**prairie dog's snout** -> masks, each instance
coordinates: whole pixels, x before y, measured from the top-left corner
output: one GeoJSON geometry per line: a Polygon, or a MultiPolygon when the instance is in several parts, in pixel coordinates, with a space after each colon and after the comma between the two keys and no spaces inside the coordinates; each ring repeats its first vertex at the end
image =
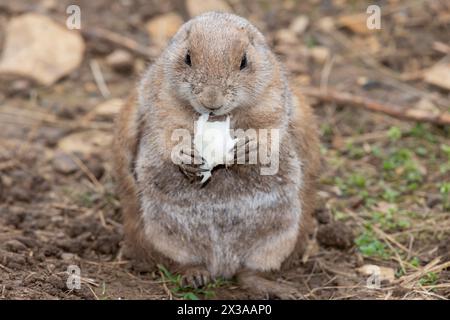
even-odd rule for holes
{"type": "Polygon", "coordinates": [[[220,108],[223,106],[224,102],[224,96],[222,92],[219,87],[210,85],[212,86],[207,86],[203,88],[203,89],[198,95],[198,99],[202,106],[206,108],[211,110],[215,110],[220,108]]]}

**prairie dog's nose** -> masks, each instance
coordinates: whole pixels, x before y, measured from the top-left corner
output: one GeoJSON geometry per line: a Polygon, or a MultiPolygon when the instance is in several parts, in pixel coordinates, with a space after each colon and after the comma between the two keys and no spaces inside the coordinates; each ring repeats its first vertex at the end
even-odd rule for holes
{"type": "Polygon", "coordinates": [[[213,110],[219,109],[223,104],[223,100],[224,100],[222,92],[217,86],[205,86],[199,96],[199,100],[200,102],[205,108],[213,110]]]}

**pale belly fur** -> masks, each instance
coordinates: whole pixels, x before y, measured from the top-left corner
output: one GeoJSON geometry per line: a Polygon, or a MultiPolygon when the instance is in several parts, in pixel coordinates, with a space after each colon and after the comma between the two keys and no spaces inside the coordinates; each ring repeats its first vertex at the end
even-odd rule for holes
{"type": "Polygon", "coordinates": [[[299,186],[286,184],[268,192],[260,191],[255,191],[248,193],[237,192],[231,200],[212,199],[208,201],[197,202],[193,200],[188,204],[175,201],[156,201],[150,189],[142,195],[142,208],[145,231],[149,240],[156,249],[173,260],[183,265],[204,265],[213,277],[221,276],[227,278],[233,276],[239,269],[244,267],[255,270],[266,271],[279,268],[284,259],[291,253],[296,243],[301,215],[301,205],[299,199],[299,186]]]}

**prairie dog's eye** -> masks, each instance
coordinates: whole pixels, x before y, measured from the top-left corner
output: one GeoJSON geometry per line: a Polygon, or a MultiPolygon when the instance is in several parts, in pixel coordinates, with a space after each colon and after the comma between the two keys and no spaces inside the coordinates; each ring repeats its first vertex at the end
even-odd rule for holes
{"type": "Polygon", "coordinates": [[[247,67],[247,58],[246,54],[244,54],[241,60],[240,66],[240,70],[242,70],[247,67]]]}
{"type": "Polygon", "coordinates": [[[191,67],[192,64],[191,61],[190,53],[188,52],[187,51],[185,58],[185,60],[184,60],[187,65],[191,67]]]}

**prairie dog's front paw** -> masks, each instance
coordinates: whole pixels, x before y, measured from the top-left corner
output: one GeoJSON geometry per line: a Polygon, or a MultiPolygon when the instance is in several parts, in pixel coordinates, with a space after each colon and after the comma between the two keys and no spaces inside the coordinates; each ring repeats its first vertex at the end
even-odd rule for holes
{"type": "Polygon", "coordinates": [[[177,154],[173,156],[173,162],[179,166],[180,170],[188,179],[193,180],[201,176],[201,173],[207,170],[201,168],[205,163],[205,161],[194,147],[190,148],[188,147],[183,149],[177,154]]]}

